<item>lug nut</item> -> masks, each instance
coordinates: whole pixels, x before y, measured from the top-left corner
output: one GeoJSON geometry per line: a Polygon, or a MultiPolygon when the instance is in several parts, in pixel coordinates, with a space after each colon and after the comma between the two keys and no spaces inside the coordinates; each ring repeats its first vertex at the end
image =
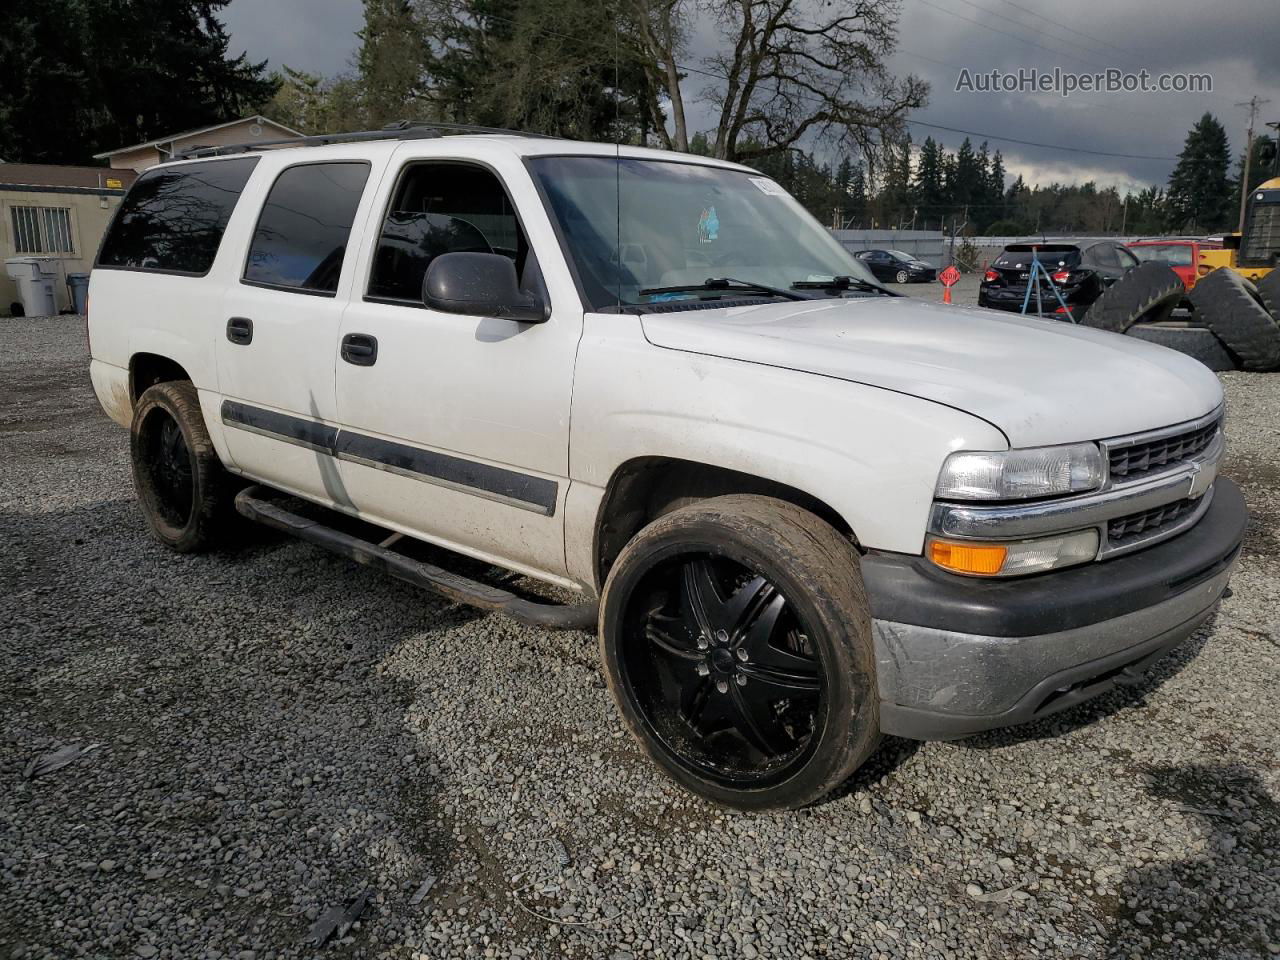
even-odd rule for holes
{"type": "Polygon", "coordinates": [[[716,681],[716,688],[720,694],[727,693],[729,688],[726,680],[721,679],[716,681]]]}
{"type": "Polygon", "coordinates": [[[747,682],[747,675],[738,672],[735,676],[736,683],[740,686],[745,686],[747,682]]]}
{"type": "Polygon", "coordinates": [[[699,635],[696,642],[698,649],[705,650],[710,646],[709,642],[704,635],[699,635]]]}
{"type": "Polygon", "coordinates": [[[710,671],[709,665],[705,663],[698,663],[696,667],[696,671],[698,675],[704,677],[709,675],[710,671]]]}
{"type": "Polygon", "coordinates": [[[718,643],[725,644],[729,641],[729,635],[727,631],[723,629],[716,630],[715,638],[718,643]]]}
{"type": "Polygon", "coordinates": [[[744,662],[748,661],[748,651],[744,648],[738,647],[735,652],[738,660],[744,662]]]}

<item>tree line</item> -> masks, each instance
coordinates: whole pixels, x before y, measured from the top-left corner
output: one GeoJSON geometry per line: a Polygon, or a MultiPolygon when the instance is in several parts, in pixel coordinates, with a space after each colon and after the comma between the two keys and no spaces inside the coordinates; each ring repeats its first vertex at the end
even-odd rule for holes
{"type": "MultiPolygon", "coordinates": [[[[969,235],[1020,236],[1083,234],[1149,235],[1166,234],[1202,235],[1235,230],[1244,157],[1236,157],[1233,176],[1231,151],[1224,126],[1207,112],[1192,127],[1166,184],[1125,192],[1090,181],[1078,184],[1029,184],[1020,173],[1006,186],[1007,175],[1002,154],[984,142],[976,150],[968,137],[952,152],[929,137],[917,147],[908,136],[870,160],[846,156],[834,164],[820,163],[808,154],[794,152],[755,164],[780,182],[825,223],[834,227],[941,230],[969,235]]],[[[1278,172],[1273,141],[1259,137],[1250,166],[1250,190],[1278,172]]]]}

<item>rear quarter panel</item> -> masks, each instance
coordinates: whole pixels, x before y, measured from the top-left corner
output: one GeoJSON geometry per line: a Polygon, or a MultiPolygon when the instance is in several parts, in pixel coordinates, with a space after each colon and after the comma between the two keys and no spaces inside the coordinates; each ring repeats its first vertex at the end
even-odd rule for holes
{"type": "MultiPolygon", "coordinates": [[[[200,392],[217,391],[216,337],[221,335],[226,321],[223,306],[226,284],[235,280],[244,255],[243,237],[256,218],[265,187],[261,168],[254,170],[239,198],[209,272],[203,276],[126,269],[95,267],[90,274],[88,329],[93,383],[105,385],[98,392],[105,411],[116,421],[128,425],[131,415],[131,397],[128,410],[119,403],[117,386],[122,379],[128,392],[128,373],[132,358],[144,352],[169,358],[184,369],[200,392]]],[[[220,423],[207,424],[222,455],[220,423]]]]}

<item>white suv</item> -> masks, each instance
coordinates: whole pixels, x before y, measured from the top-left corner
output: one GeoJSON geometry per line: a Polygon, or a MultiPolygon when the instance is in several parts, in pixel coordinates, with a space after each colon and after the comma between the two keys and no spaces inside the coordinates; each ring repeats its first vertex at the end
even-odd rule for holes
{"type": "Polygon", "coordinates": [[[661,768],[689,789],[743,809],[806,805],[833,789],[871,754],[882,732],[923,739],[957,737],[1058,712],[1133,676],[1207,620],[1227,585],[1247,520],[1238,487],[1215,474],[1223,450],[1221,385],[1197,360],[1133,339],[1064,324],[905,299],[886,290],[776,183],[745,167],[694,156],[524,136],[414,128],[309,140],[285,149],[219,148],[151,169],[135,183],[105,239],[91,280],[91,378],[106,413],[130,429],[135,481],[144,513],[159,539],[177,551],[200,550],[230,529],[238,512],[409,580],[544,626],[598,627],[604,668],[626,725],[661,768]],[[572,591],[578,601],[559,606],[422,561],[421,541],[572,591]]]}

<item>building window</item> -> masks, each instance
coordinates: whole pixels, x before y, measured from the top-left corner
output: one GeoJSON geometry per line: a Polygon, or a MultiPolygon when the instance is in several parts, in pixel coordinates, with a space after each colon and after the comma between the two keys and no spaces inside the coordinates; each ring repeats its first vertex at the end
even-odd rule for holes
{"type": "Polygon", "coordinates": [[[70,207],[11,206],[11,214],[15,253],[20,254],[74,254],[75,250],[71,225],[70,207]]]}

